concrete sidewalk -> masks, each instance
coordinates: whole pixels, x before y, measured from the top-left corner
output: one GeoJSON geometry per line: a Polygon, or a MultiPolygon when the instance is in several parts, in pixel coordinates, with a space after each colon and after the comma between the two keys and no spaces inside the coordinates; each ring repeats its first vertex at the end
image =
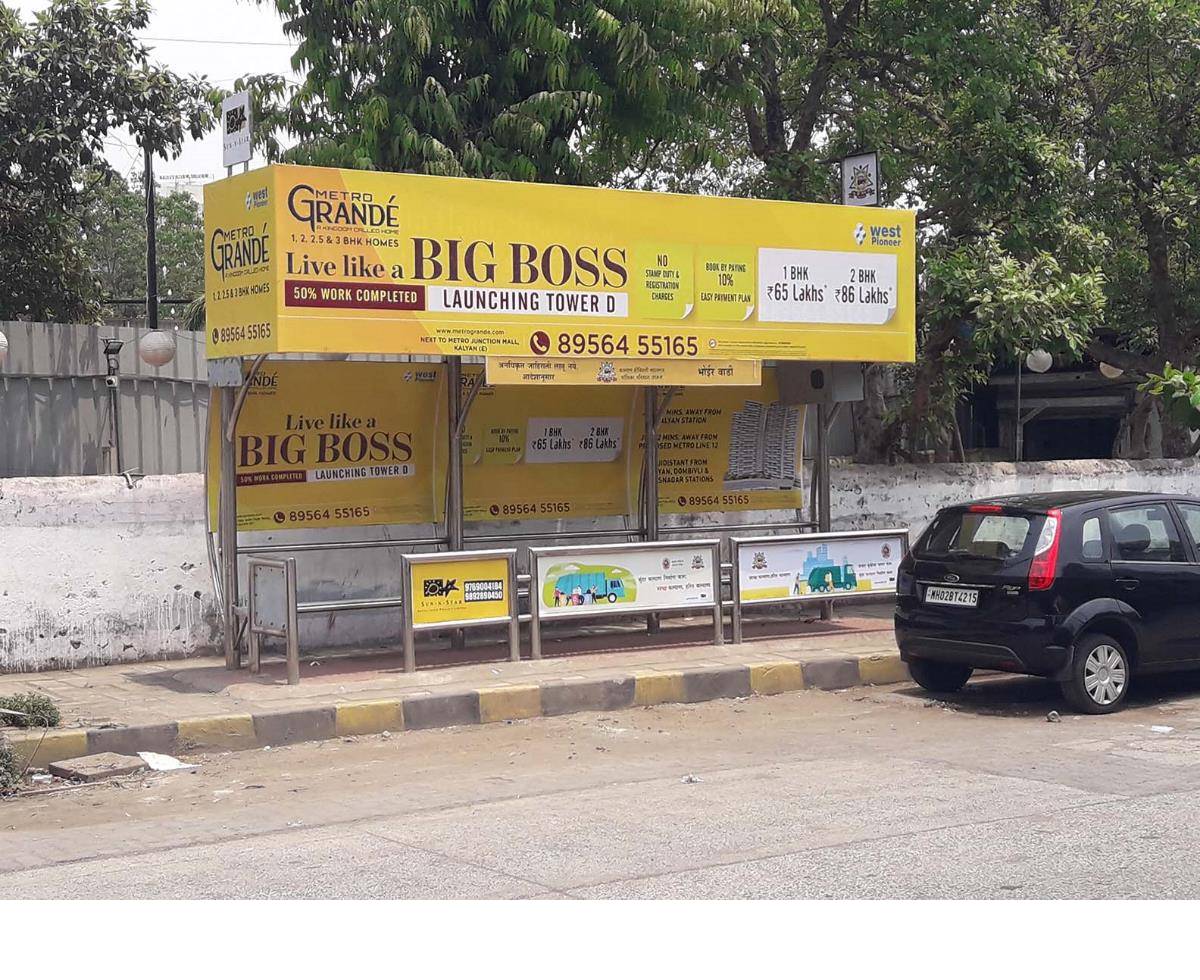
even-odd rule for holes
{"type": "Polygon", "coordinates": [[[508,662],[501,647],[487,644],[456,652],[439,646],[418,650],[418,672],[405,675],[399,650],[304,653],[300,685],[287,686],[282,661],[265,661],[261,675],[227,670],[219,657],[130,664],[0,677],[0,694],[35,691],[51,696],[63,714],[62,726],[48,733],[7,731],[18,752],[37,765],[94,752],[177,751],[206,748],[243,749],[349,735],[439,727],[659,703],[778,693],[807,687],[829,689],[905,680],[888,619],[873,611],[828,622],[755,624],[742,645],[704,643],[712,628],[705,621],[681,622],[655,636],[618,631],[546,642],[542,661],[508,662]]]}

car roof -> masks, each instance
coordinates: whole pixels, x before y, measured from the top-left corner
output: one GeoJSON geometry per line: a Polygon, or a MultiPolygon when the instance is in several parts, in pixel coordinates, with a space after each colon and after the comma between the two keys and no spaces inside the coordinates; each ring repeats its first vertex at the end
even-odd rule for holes
{"type": "Polygon", "coordinates": [[[1069,491],[1053,491],[982,498],[963,505],[968,506],[975,504],[996,505],[1036,511],[1042,511],[1053,508],[1061,509],[1101,503],[1152,501],[1179,499],[1195,500],[1184,495],[1115,490],[1073,490],[1069,491]]]}

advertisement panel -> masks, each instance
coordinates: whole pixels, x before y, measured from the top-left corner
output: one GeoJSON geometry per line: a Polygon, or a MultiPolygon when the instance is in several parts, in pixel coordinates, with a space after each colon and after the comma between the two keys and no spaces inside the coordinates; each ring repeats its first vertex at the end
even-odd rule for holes
{"type": "Polygon", "coordinates": [[[915,355],[915,220],[913,211],[627,191],[569,186],[275,165],[205,187],[206,294],[210,357],[276,352],[326,351],[662,360],[764,358],[911,362],[915,355]]]}
{"type": "Polygon", "coordinates": [[[825,599],[851,595],[895,593],[898,568],[905,551],[905,532],[887,531],[867,536],[834,536],[814,535],[738,542],[738,599],[743,604],[788,600],[825,599]]]}
{"type": "Polygon", "coordinates": [[[412,621],[415,625],[448,624],[465,624],[476,621],[507,618],[510,611],[510,567],[508,558],[486,553],[477,558],[463,556],[460,552],[455,557],[436,561],[423,561],[410,565],[412,608],[412,621]]]}
{"type": "Polygon", "coordinates": [[[648,548],[590,550],[585,548],[574,554],[558,548],[551,554],[537,554],[535,558],[534,585],[542,618],[594,614],[609,609],[614,612],[636,612],[692,606],[709,607],[714,604],[714,576],[712,542],[700,542],[689,545],[665,543],[648,548]]]}
{"type": "Polygon", "coordinates": [[[767,368],[759,388],[685,388],[673,396],[659,425],[659,450],[658,485],[660,513],[725,512],[776,509],[796,509],[803,506],[802,458],[805,407],[780,405],[774,369],[767,368]]]}
{"type": "MultiPolygon", "coordinates": [[[[464,517],[466,521],[557,519],[627,515],[628,511],[628,474],[630,454],[636,455],[637,419],[642,406],[638,390],[625,387],[581,387],[562,390],[547,386],[487,387],[480,390],[469,413],[463,439],[464,483],[464,517]]],[[[472,365],[464,370],[464,383],[468,383],[481,368],[472,365]]]]}
{"type": "MultiPolygon", "coordinates": [[[[445,375],[442,365],[413,363],[268,361],[255,377],[240,415],[236,440],[239,529],[248,531],[307,527],[431,523],[443,518],[447,445],[445,375]]],[[[642,470],[642,392],[634,386],[485,386],[475,397],[463,434],[464,516],[467,521],[617,517],[635,513],[642,470]]],[[[803,506],[801,461],[804,408],[779,405],[773,370],[767,369],[758,387],[684,389],[673,397],[659,427],[660,513],[793,509],[803,506]]],[[[210,431],[209,511],[215,525],[219,466],[218,429],[210,431]]],[[[468,365],[463,382],[469,385],[481,368],[468,365]]]]}
{"type": "Polygon", "coordinates": [[[671,361],[532,358],[491,357],[486,360],[487,384],[492,385],[516,385],[543,384],[585,386],[623,385],[646,386],[675,386],[712,385],[757,386],[761,384],[762,372],[761,361],[738,360],[734,361],[688,360],[671,361]]]}
{"type": "MultiPolygon", "coordinates": [[[[251,383],[237,426],[235,450],[239,530],[268,530],[284,528],[426,523],[439,520],[444,506],[446,397],[441,366],[369,362],[265,362],[251,383]]],[[[209,436],[209,507],[215,525],[219,479],[219,428],[213,424],[209,436]]]]}

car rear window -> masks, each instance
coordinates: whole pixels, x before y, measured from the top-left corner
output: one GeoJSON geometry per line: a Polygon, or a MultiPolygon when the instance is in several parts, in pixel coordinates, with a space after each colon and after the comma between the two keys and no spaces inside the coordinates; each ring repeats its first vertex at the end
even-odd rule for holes
{"type": "Polygon", "coordinates": [[[1020,555],[1031,538],[1035,518],[1020,514],[961,511],[950,511],[939,515],[913,551],[917,557],[930,556],[960,556],[999,560],[1005,560],[1020,555]]]}

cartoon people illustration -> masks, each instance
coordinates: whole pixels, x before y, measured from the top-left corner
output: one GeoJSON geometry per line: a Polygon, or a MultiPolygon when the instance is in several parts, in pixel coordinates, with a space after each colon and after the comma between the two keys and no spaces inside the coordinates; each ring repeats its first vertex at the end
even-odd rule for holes
{"type": "Polygon", "coordinates": [[[792,590],[792,595],[796,596],[802,594],[801,584],[803,580],[802,574],[798,572],[795,578],[792,590]]]}

